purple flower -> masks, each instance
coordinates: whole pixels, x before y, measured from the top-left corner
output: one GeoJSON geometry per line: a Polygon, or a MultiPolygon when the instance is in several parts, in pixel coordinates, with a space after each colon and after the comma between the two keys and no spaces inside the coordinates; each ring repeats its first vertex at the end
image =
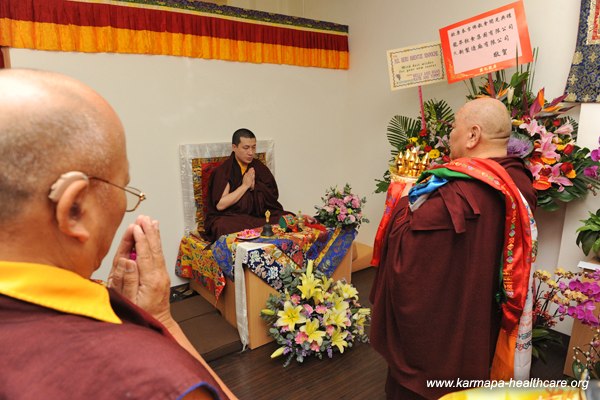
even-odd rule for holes
{"type": "Polygon", "coordinates": [[[509,156],[517,156],[522,158],[528,155],[533,149],[532,143],[528,140],[520,138],[514,136],[510,136],[508,143],[508,147],[507,151],[509,156]]]}
{"type": "Polygon", "coordinates": [[[596,162],[600,160],[600,148],[598,149],[592,150],[590,156],[592,160],[596,162]]]}
{"type": "Polygon", "coordinates": [[[597,326],[599,322],[598,318],[594,314],[595,306],[592,300],[588,300],[576,306],[570,306],[568,309],[568,315],[569,315],[581,321],[584,325],[597,326]]]}
{"type": "Polygon", "coordinates": [[[591,178],[596,179],[598,179],[599,178],[598,173],[598,168],[600,168],[596,165],[594,166],[586,167],[584,170],[584,175],[591,178]]]}

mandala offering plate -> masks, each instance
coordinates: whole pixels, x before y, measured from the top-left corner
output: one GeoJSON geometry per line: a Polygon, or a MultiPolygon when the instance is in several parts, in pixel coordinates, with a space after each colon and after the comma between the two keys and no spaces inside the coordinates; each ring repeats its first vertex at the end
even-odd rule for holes
{"type": "Polygon", "coordinates": [[[237,234],[237,238],[241,240],[248,240],[255,239],[259,237],[260,237],[260,232],[256,230],[251,229],[248,229],[241,231],[237,234]]]}

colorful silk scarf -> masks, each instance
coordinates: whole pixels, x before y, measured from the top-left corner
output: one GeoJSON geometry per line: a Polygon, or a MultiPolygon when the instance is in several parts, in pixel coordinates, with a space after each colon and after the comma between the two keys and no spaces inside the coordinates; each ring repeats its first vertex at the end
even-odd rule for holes
{"type": "MultiPolygon", "coordinates": [[[[461,158],[424,172],[419,178],[416,185],[409,192],[409,205],[414,212],[428,197],[431,193],[452,179],[476,179],[489,185],[502,193],[505,201],[505,236],[502,254],[501,285],[504,295],[502,306],[502,315],[501,328],[492,365],[491,379],[506,380],[511,378],[520,379],[528,379],[531,360],[532,318],[531,266],[535,259],[537,231],[533,215],[526,201],[505,169],[498,163],[489,159],[461,158]]],[[[386,201],[386,209],[376,235],[372,265],[379,266],[381,246],[392,211],[400,197],[399,193],[405,188],[403,184],[401,189],[390,187],[386,201]]]]}
{"type": "Polygon", "coordinates": [[[486,183],[502,193],[505,201],[505,235],[502,256],[501,283],[505,296],[502,306],[502,315],[501,328],[492,365],[491,380],[525,379],[529,377],[531,353],[532,309],[531,276],[531,267],[536,255],[537,230],[531,210],[509,174],[499,163],[489,159],[461,158],[434,169],[427,171],[419,178],[419,182],[429,174],[448,177],[446,170],[457,172],[486,183]]]}

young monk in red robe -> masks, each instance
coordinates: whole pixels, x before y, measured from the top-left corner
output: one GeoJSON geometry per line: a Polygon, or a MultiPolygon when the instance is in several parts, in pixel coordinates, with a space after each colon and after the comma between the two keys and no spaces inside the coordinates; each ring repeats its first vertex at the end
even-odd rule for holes
{"type": "Polygon", "coordinates": [[[266,223],[265,214],[268,209],[270,213],[270,223],[277,223],[284,212],[282,205],[278,201],[278,188],[274,177],[270,170],[259,160],[255,158],[256,150],[256,138],[252,131],[242,128],[234,132],[232,139],[232,152],[230,157],[214,170],[210,178],[209,189],[208,207],[205,223],[205,230],[207,239],[215,241],[221,235],[233,233],[246,229],[261,227],[266,223]]]}
{"type": "Polygon", "coordinates": [[[443,170],[447,179],[434,177],[400,200],[392,212],[381,247],[380,263],[371,293],[373,308],[371,339],[373,347],[383,355],[389,366],[386,390],[388,399],[433,399],[462,388],[455,385],[457,379],[482,380],[491,379],[491,365],[500,364],[501,347],[508,353],[505,370],[512,368],[516,333],[523,311],[531,261],[532,243],[527,206],[532,210],[536,204],[536,195],[531,183],[531,177],[520,158],[507,157],[507,144],[511,130],[511,119],[504,105],[499,100],[484,98],[469,102],[458,111],[454,128],[450,134],[451,162],[443,170]],[[432,387],[427,380],[452,380],[454,387],[432,387]],[[508,218],[517,229],[513,236],[505,229],[508,218]],[[420,206],[410,205],[409,198],[416,200],[420,197],[420,206]],[[506,250],[506,237],[512,237],[510,250],[506,250]]]}

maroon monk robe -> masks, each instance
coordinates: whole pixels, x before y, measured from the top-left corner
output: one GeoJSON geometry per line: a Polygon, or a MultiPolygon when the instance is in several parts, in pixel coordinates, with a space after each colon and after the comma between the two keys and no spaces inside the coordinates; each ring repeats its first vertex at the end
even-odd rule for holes
{"type": "MultiPolygon", "coordinates": [[[[453,180],[436,190],[413,214],[408,207],[408,197],[402,198],[395,208],[385,236],[380,265],[370,294],[373,307],[371,338],[372,346],[384,356],[390,368],[386,388],[389,398],[409,398],[407,391],[432,399],[461,388],[426,388],[426,380],[441,379],[489,379],[490,369],[500,325],[501,312],[495,296],[499,291],[499,276],[502,246],[504,239],[504,201],[500,192],[477,180],[453,180]]],[[[536,195],[531,183],[531,177],[520,158],[507,157],[494,159],[506,169],[534,211],[536,203],[536,195]]]]}
{"type": "Polygon", "coordinates": [[[209,372],[173,339],[169,332],[156,319],[109,288],[111,306],[124,324],[107,323],[78,315],[68,314],[0,295],[0,398],[17,399],[175,399],[196,387],[205,386],[215,399],[229,399],[209,372]]]}
{"type": "Polygon", "coordinates": [[[255,159],[248,165],[248,169],[255,168],[255,185],[254,190],[248,190],[237,203],[222,211],[217,210],[216,206],[221,198],[227,184],[229,183],[231,193],[242,184],[242,176],[241,169],[232,151],[231,156],[215,169],[210,178],[207,212],[205,223],[206,238],[212,241],[216,240],[219,236],[236,232],[246,229],[261,227],[265,224],[265,211],[270,210],[270,223],[278,223],[280,217],[286,213],[278,200],[278,190],[276,181],[270,170],[260,160],[255,159]]]}

